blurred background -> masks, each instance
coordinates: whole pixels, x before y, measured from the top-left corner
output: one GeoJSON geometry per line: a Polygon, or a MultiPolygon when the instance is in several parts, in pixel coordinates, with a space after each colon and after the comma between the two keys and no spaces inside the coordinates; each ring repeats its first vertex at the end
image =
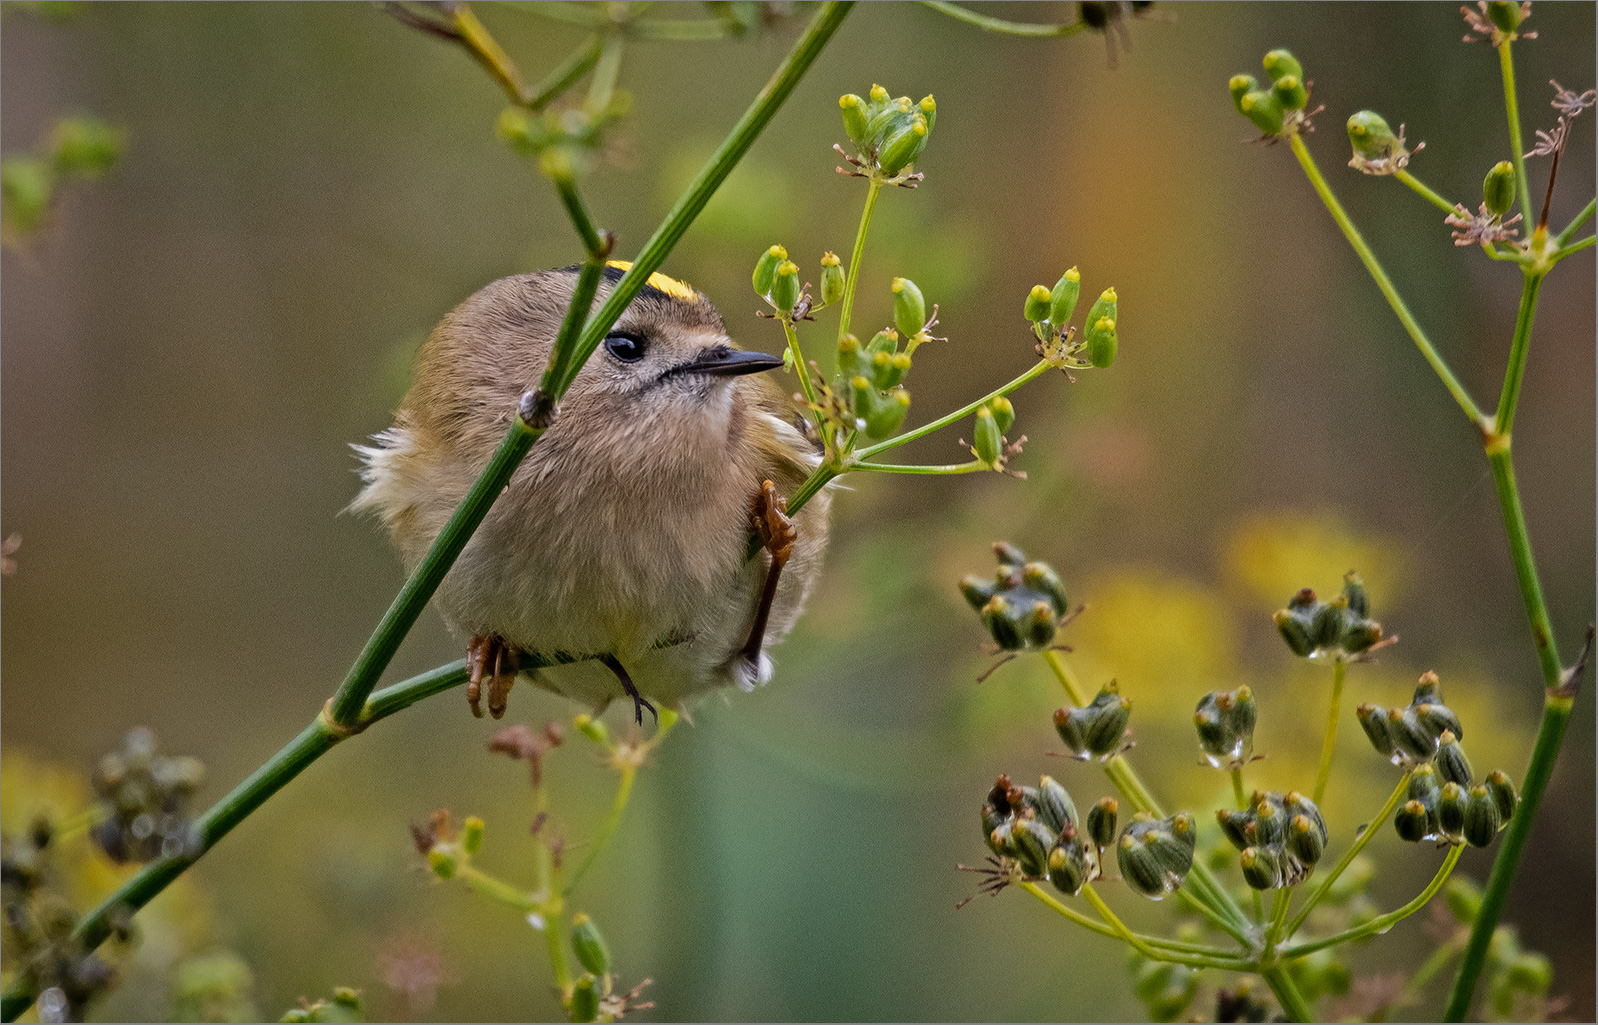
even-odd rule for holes
{"type": "MultiPolygon", "coordinates": [[[[1373,814],[1395,779],[1346,712],[1361,701],[1404,705],[1420,671],[1433,668],[1467,724],[1475,766],[1523,774],[1541,705],[1540,679],[1479,440],[1398,325],[1283,146],[1255,146],[1225,87],[1275,45],[1294,50],[1325,107],[1310,149],[1440,349],[1484,405],[1496,394],[1515,314],[1519,275],[1451,242],[1437,212],[1396,182],[1350,171],[1342,121],[1369,106],[1427,145],[1410,170],[1474,208],[1486,168],[1509,155],[1496,59],[1486,44],[1463,45],[1457,4],[1161,4],[1111,69],[1102,36],[1031,40],[985,34],[918,5],[862,4],[664,268],[705,290],[744,346],[780,350],[747,281],[759,250],[783,241],[812,281],[823,249],[848,254],[865,187],[834,172],[841,92],[936,93],[940,115],[919,191],[884,194],[864,261],[856,323],[887,322],[894,274],[918,280],[949,338],[916,361],[914,423],[1010,379],[1034,358],[1020,308],[1027,289],[1079,264],[1086,295],[1113,284],[1121,294],[1120,357],[1112,371],[1045,378],[1014,396],[1028,477],[856,478],[837,499],[828,571],[766,689],[705,700],[644,773],[621,836],[576,897],[605,929],[625,984],[652,977],[653,1019],[1122,1019],[1139,1015],[1119,946],[1072,928],[1018,891],[956,909],[985,853],[975,811],[996,773],[1058,775],[1083,808],[1110,790],[1096,769],[1058,759],[1049,716],[1063,696],[1036,656],[1011,663],[979,687],[984,635],[953,584],[992,565],[989,542],[1002,537],[1053,563],[1089,610],[1068,632],[1074,666],[1093,687],[1114,676],[1135,705],[1136,761],[1170,802],[1202,813],[1229,800],[1225,775],[1197,767],[1190,712],[1203,691],[1249,682],[1262,708],[1250,786],[1308,787],[1331,673],[1290,657],[1268,618],[1301,586],[1334,594],[1349,567],[1366,575],[1376,617],[1403,642],[1350,672],[1337,774],[1325,809],[1338,845],[1373,814]]],[[[581,255],[550,187],[492,134],[503,94],[462,52],[362,5],[104,4],[62,20],[8,9],[0,42],[0,149],[33,150],[62,114],[89,110],[127,132],[127,155],[103,179],[65,187],[41,230],[3,256],[0,531],[23,538],[1,605],[6,831],[41,809],[81,812],[91,766],[137,724],[209,766],[199,808],[226,792],[317,713],[403,578],[375,524],[340,513],[358,489],[350,446],[389,424],[419,342],[448,309],[496,276],[576,262],[581,255]]],[[[328,755],[233,834],[144,916],[145,941],[98,1015],[139,1019],[194,1012],[174,1002],[176,965],[230,950],[241,999],[270,1018],[339,984],[363,988],[374,1015],[508,1019],[557,1015],[540,938],[516,913],[427,875],[406,831],[439,806],[488,820],[483,867],[527,881],[533,849],[527,770],[484,750],[493,730],[454,693],[431,699],[328,755]]],[[[1594,273],[1586,252],[1546,283],[1515,437],[1521,487],[1562,654],[1571,660],[1594,609],[1594,273]]],[[[620,74],[635,109],[585,188],[598,218],[632,255],[786,51],[810,10],[746,40],[632,45],[620,74]]],[[[1508,910],[1526,945],[1549,953],[1574,1020],[1594,1014],[1594,718],[1584,693],[1508,910]]],[[[1553,127],[1549,78],[1580,91],[1594,85],[1594,5],[1539,4],[1517,59],[1524,130],[1553,127]]],[[[579,740],[550,757],[558,824],[574,842],[591,833],[610,797],[611,776],[579,740]]],[[[483,3],[478,12],[533,80],[580,42],[580,30],[483,3]]],[[[1381,907],[1407,901],[1443,856],[1385,832],[1373,842],[1381,907]]],[[[1416,966],[1435,945],[1423,913],[1348,955],[1357,976],[1416,966]]],[[[1577,120],[1551,215],[1562,226],[1594,190],[1592,117],[1577,120]]],[[[393,663],[391,681],[460,657],[463,647],[429,611],[393,663]]],[[[536,725],[580,710],[522,686],[509,715],[536,725]]],[[[987,13],[1068,22],[1075,4],[1000,4],[987,13]]],[[[907,461],[961,460],[952,431],[907,448],[907,461]]],[[[1166,928],[1171,910],[1114,892],[1135,925],[1166,928]]],[[[1399,1017],[1436,1016],[1452,969],[1399,1017]]],[[[1494,849],[1466,852],[1460,872],[1483,880],[1494,849]]],[[[112,883],[104,867],[85,868],[85,900],[112,883]]],[[[1546,161],[1529,167],[1540,200],[1546,161]]]]}

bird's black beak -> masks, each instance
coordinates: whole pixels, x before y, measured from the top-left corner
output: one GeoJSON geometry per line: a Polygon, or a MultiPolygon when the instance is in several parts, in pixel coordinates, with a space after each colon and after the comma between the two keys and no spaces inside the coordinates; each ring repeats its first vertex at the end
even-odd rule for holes
{"type": "Polygon", "coordinates": [[[672,373],[685,373],[712,376],[736,376],[761,372],[783,366],[785,361],[780,357],[754,351],[739,350],[726,345],[715,345],[702,350],[693,360],[672,368],[672,373]]]}

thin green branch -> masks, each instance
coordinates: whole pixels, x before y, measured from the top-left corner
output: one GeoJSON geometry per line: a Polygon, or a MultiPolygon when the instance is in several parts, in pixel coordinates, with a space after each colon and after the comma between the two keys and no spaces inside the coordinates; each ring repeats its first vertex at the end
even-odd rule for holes
{"type": "Polygon", "coordinates": [[[1287,961],[1324,949],[1367,936],[1383,933],[1393,925],[1424,907],[1445,883],[1464,850],[1464,844],[1455,844],[1430,882],[1415,898],[1399,908],[1333,935],[1283,949],[1280,953],[1282,960],[1287,961]]]}
{"type": "Polygon", "coordinates": [[[566,0],[504,0],[499,6],[527,13],[535,14],[553,21],[593,28],[603,27],[608,23],[608,17],[596,8],[566,0]]]}
{"type": "Polygon", "coordinates": [[[1290,146],[1311,184],[1376,283],[1378,287],[1422,354],[1466,414],[1478,427],[1482,422],[1482,413],[1415,320],[1380,263],[1348,216],[1319,171],[1301,136],[1295,133],[1290,138],[1290,146]]]}
{"type": "Polygon", "coordinates": [[[1525,164],[1524,148],[1520,123],[1511,46],[1511,41],[1507,40],[1498,47],[1511,149],[1524,225],[1530,226],[1533,222],[1533,210],[1525,164]]]}
{"type": "MultiPolygon", "coordinates": [[[[568,896],[608,846],[617,831],[628,804],[641,760],[630,758],[621,765],[617,791],[606,819],[584,858],[566,882],[562,893],[568,896]]],[[[671,730],[679,718],[677,713],[667,710],[661,713],[659,727],[648,745],[651,749],[658,745],[671,730]]]]}
{"type": "Polygon", "coordinates": [[[635,39],[649,41],[655,40],[693,42],[723,39],[731,34],[725,22],[713,19],[639,19],[627,23],[626,34],[635,39]]]}
{"type": "MultiPolygon", "coordinates": [[[[811,369],[803,354],[794,323],[784,316],[781,321],[787,345],[792,355],[792,363],[799,377],[802,392],[806,401],[809,412],[819,431],[826,437],[825,422],[819,407],[819,403],[811,373],[811,369]]],[[[826,439],[830,451],[830,439],[826,439]]]]}
{"type": "Polygon", "coordinates": [[[1015,379],[963,407],[921,427],[860,450],[856,454],[856,458],[863,460],[937,431],[970,415],[994,398],[1008,394],[1046,372],[1053,365],[1047,360],[1040,360],[1037,364],[1015,379]]]}
{"type": "Polygon", "coordinates": [[[1393,172],[1393,177],[1409,187],[1429,202],[1448,213],[1454,213],[1456,204],[1450,202],[1420,181],[1403,168],[1393,172]]]}
{"type": "Polygon", "coordinates": [[[1083,21],[1061,24],[1031,23],[1016,22],[980,14],[958,5],[940,0],[921,0],[923,5],[965,23],[987,31],[1025,37],[1046,37],[1063,38],[1082,32],[1089,26],[1083,21]]]}
{"type": "Polygon", "coordinates": [[[1346,663],[1344,659],[1338,658],[1334,661],[1332,689],[1327,720],[1312,799],[1317,805],[1322,801],[1329,778],[1338,733],[1341,702],[1345,683],[1346,663]]]}
{"type": "Polygon", "coordinates": [[[980,459],[960,464],[926,465],[912,464],[886,464],[857,461],[850,465],[850,470],[872,471],[889,473],[906,474],[949,475],[993,470],[992,466],[980,459]]]}
{"type": "Polygon", "coordinates": [[[1225,970],[1240,971],[1248,970],[1251,963],[1237,958],[1224,958],[1182,953],[1155,948],[1127,927],[1097,893],[1091,883],[1086,883],[1080,892],[1095,909],[1117,936],[1145,957],[1152,960],[1180,964],[1196,968],[1217,968],[1225,970]]]}
{"type": "Polygon", "coordinates": [[[1264,970],[1260,973],[1272,990],[1281,1005],[1283,1013],[1289,1022],[1311,1022],[1315,1020],[1312,1008],[1301,993],[1284,966],[1278,965],[1264,970]]]}
{"type": "Polygon", "coordinates": [[[1556,261],[1592,246],[1598,241],[1598,236],[1589,236],[1569,245],[1563,246],[1554,252],[1553,257],[1556,261]]]}
{"type": "Polygon", "coordinates": [[[595,33],[587,39],[564,60],[546,75],[526,98],[523,105],[532,113],[541,113],[552,103],[571,89],[586,74],[595,66],[603,49],[604,37],[595,33]]]}
{"type": "Polygon", "coordinates": [[[500,85],[512,103],[523,106],[528,104],[529,96],[522,78],[514,62],[472,12],[468,4],[463,2],[454,5],[451,11],[451,19],[459,42],[500,85]]]}
{"type": "Polygon", "coordinates": [[[851,253],[850,262],[844,285],[844,292],[840,302],[840,309],[838,338],[840,342],[848,334],[851,321],[854,298],[858,282],[860,264],[875,206],[883,184],[873,177],[868,183],[868,191],[851,253]]]}
{"type": "Polygon", "coordinates": [[[595,119],[603,118],[609,109],[614,95],[626,39],[620,35],[612,34],[604,40],[601,53],[595,65],[585,106],[590,116],[595,119]]]}
{"type": "Polygon", "coordinates": [[[1286,928],[1285,935],[1291,936],[1297,932],[1314,908],[1325,896],[1336,881],[1385,823],[1407,792],[1411,773],[1406,772],[1390,795],[1386,803],[1302,905],[1297,913],[1286,928]]]}
{"type": "Polygon", "coordinates": [[[1562,247],[1567,245],[1571,236],[1584,224],[1590,219],[1598,208],[1598,198],[1589,201],[1570,223],[1555,237],[1556,244],[1562,247]]]}
{"type": "MultiPolygon", "coordinates": [[[[1505,445],[1511,433],[1528,356],[1530,340],[1542,275],[1528,271],[1523,278],[1523,287],[1498,407],[1493,426],[1493,433],[1504,440],[1505,445]]],[[[1489,448],[1498,442],[1489,440],[1489,448]]]]}

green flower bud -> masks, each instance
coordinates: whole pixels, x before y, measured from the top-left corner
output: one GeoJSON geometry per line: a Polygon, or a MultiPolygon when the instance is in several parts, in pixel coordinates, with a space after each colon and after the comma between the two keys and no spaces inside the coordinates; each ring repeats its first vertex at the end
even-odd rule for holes
{"type": "Polygon", "coordinates": [[[886,102],[889,95],[887,90],[878,84],[873,84],[868,94],[870,99],[873,104],[878,104],[886,102]]]}
{"type": "Polygon", "coordinates": [[[978,458],[990,466],[996,465],[1002,454],[1002,437],[991,409],[985,405],[977,410],[974,419],[974,440],[973,447],[978,458]]]}
{"type": "Polygon", "coordinates": [[[1518,803],[1518,798],[1514,784],[1502,770],[1494,770],[1485,777],[1484,783],[1488,791],[1492,796],[1501,821],[1507,824],[1513,816],[1518,803]]]}
{"type": "Polygon", "coordinates": [[[1323,815],[1317,806],[1310,798],[1294,790],[1284,796],[1283,803],[1284,812],[1292,819],[1304,817],[1313,825],[1323,845],[1330,837],[1323,815]]]}
{"type": "Polygon", "coordinates": [[[1013,856],[1013,850],[1012,835],[1015,823],[1015,819],[1006,819],[991,830],[986,839],[989,846],[995,854],[1003,856],[1013,856]]]}
{"type": "Polygon", "coordinates": [[[1033,604],[1022,625],[1030,648],[1041,649],[1050,647],[1058,630],[1058,617],[1049,601],[1039,600],[1033,604]]]}
{"type": "Polygon", "coordinates": [[[1098,848],[1108,847],[1114,842],[1118,813],[1118,801],[1112,797],[1104,797],[1088,811],[1086,822],[1088,836],[1098,848]]]}
{"type": "Polygon", "coordinates": [[[1246,830],[1253,822],[1250,812],[1219,809],[1216,814],[1218,822],[1226,839],[1240,850],[1251,846],[1246,830]]]}
{"type": "Polygon", "coordinates": [[[1028,321],[1036,323],[1048,320],[1050,314],[1051,292],[1045,285],[1034,285],[1028,295],[1024,305],[1024,316],[1028,321]]]}
{"type": "Polygon", "coordinates": [[[48,162],[31,156],[7,157],[0,164],[0,191],[4,198],[4,216],[7,225],[24,234],[34,231],[42,224],[48,212],[56,181],[55,171],[48,162]]]}
{"type": "Polygon", "coordinates": [[[1369,649],[1382,639],[1383,633],[1380,624],[1374,620],[1345,617],[1345,622],[1339,644],[1347,654],[1356,654],[1369,649]]]}
{"type": "MultiPolygon", "coordinates": [[[[884,390],[896,384],[903,375],[903,367],[896,367],[894,361],[904,354],[891,355],[884,352],[878,352],[871,360],[871,376],[873,384],[876,388],[884,390]]],[[[909,358],[905,357],[907,364],[909,358]]]]}
{"type": "Polygon", "coordinates": [[[1229,83],[1229,90],[1235,107],[1239,113],[1244,113],[1241,103],[1242,98],[1249,93],[1258,90],[1258,83],[1254,76],[1242,74],[1231,76],[1229,83]]]}
{"type": "Polygon", "coordinates": [[[1299,110],[1304,108],[1308,101],[1308,93],[1302,81],[1296,75],[1284,75],[1275,82],[1272,89],[1273,94],[1282,108],[1286,110],[1299,110]]]}
{"type": "Polygon", "coordinates": [[[879,152],[878,162],[882,170],[888,174],[895,175],[914,161],[924,149],[928,133],[928,121],[924,115],[917,114],[914,118],[896,129],[887,136],[879,152]]]}
{"type": "Polygon", "coordinates": [[[1452,732],[1445,730],[1441,735],[1435,759],[1436,770],[1440,779],[1457,784],[1462,787],[1469,787],[1473,779],[1472,769],[1465,753],[1452,732]]]}
{"type": "Polygon", "coordinates": [[[992,545],[997,560],[1002,568],[1021,567],[1028,561],[1024,552],[1012,543],[1000,541],[992,545]]]}
{"type": "Polygon", "coordinates": [[[877,411],[879,404],[877,391],[867,377],[860,375],[850,379],[851,399],[851,408],[855,416],[860,420],[865,421],[877,411]]]}
{"type": "Polygon", "coordinates": [[[866,347],[865,354],[868,360],[881,352],[886,352],[891,355],[897,351],[899,336],[895,331],[888,329],[879,332],[874,335],[866,347]]]}
{"type": "Polygon", "coordinates": [[[1279,135],[1283,127],[1283,110],[1274,92],[1259,90],[1246,94],[1237,104],[1238,109],[1266,135],[1279,135]]]}
{"type": "MultiPolygon", "coordinates": [[[[1426,671],[1420,678],[1411,700],[1411,705],[1432,704],[1444,704],[1437,675],[1431,671],[1426,671]]],[[[1455,730],[1456,736],[1463,740],[1462,731],[1455,730]]]]}
{"type": "Polygon", "coordinates": [[[1389,727],[1389,710],[1381,706],[1373,704],[1362,704],[1356,710],[1356,716],[1362,728],[1375,749],[1384,757],[1392,758],[1397,744],[1389,727]]]}
{"type": "Polygon", "coordinates": [[[1245,881],[1251,888],[1258,890],[1272,889],[1278,886],[1281,878],[1278,861],[1269,850],[1256,847],[1248,847],[1241,852],[1240,864],[1245,881]]]}
{"type": "Polygon", "coordinates": [[[1047,875],[1050,850],[1055,844],[1056,836],[1044,823],[1035,818],[1025,818],[1017,821],[1012,833],[1012,843],[1015,849],[1015,856],[1026,875],[1034,877],[1047,875]]]}
{"type": "Polygon", "coordinates": [[[1017,626],[1010,616],[1010,607],[1002,595],[996,594],[980,612],[982,621],[999,647],[1003,650],[1015,651],[1024,648],[1024,643],[1017,626]]]}
{"type": "Polygon", "coordinates": [[[1408,842],[1418,842],[1427,837],[1431,831],[1430,823],[1431,815],[1424,804],[1417,800],[1410,800],[1398,808],[1394,816],[1395,829],[1400,838],[1408,842]]]}
{"type": "Polygon", "coordinates": [[[1406,795],[1408,799],[1421,801],[1429,811],[1435,810],[1436,804],[1441,792],[1441,787],[1433,767],[1428,764],[1422,764],[1415,767],[1411,773],[1406,795]]]}
{"type": "Polygon", "coordinates": [[[1207,695],[1193,716],[1201,750],[1210,764],[1218,768],[1230,761],[1234,738],[1231,733],[1221,722],[1218,710],[1213,707],[1213,695],[1207,695]]]}
{"type": "Polygon", "coordinates": [[[585,713],[580,713],[574,719],[574,725],[585,737],[597,744],[608,746],[609,742],[608,730],[602,722],[585,713]]]}
{"type": "Polygon", "coordinates": [[[1449,880],[1444,889],[1443,894],[1446,905],[1457,922],[1464,925],[1472,925],[1478,916],[1482,901],[1482,891],[1473,881],[1456,875],[1449,880]]]}
{"type": "Polygon", "coordinates": [[[1553,979],[1553,971],[1549,959],[1544,955],[1535,951],[1524,951],[1508,964],[1507,980],[1513,988],[1540,995],[1546,993],[1553,979]]]}
{"type": "Polygon", "coordinates": [[[1347,133],[1356,155],[1364,160],[1378,160],[1386,158],[1402,148],[1397,136],[1392,132],[1387,122],[1379,115],[1372,111],[1362,110],[1351,116],[1347,123],[1347,133]]]}
{"type": "Polygon", "coordinates": [[[1477,785],[1469,790],[1465,798],[1462,827],[1460,831],[1467,842],[1474,847],[1482,848],[1488,846],[1503,824],[1497,804],[1487,785],[1477,785]]]}
{"type": "Polygon", "coordinates": [[[1463,831],[1466,815],[1466,792],[1458,783],[1448,782],[1441,788],[1437,805],[1437,821],[1441,833],[1448,837],[1459,837],[1463,831]]]}
{"type": "MultiPolygon", "coordinates": [[[[1063,583],[1053,569],[1048,564],[1040,562],[1027,562],[1022,567],[1021,580],[1026,586],[1047,596],[1058,617],[1065,615],[1069,608],[1069,601],[1063,583]]],[[[996,422],[1002,422],[997,411],[995,417],[996,422]]]]}
{"type": "Polygon", "coordinates": [[[865,432],[868,438],[875,440],[883,439],[893,434],[902,426],[906,419],[911,400],[908,391],[901,387],[895,387],[881,399],[872,415],[866,418],[865,432]]]}
{"type": "Polygon", "coordinates": [[[933,96],[929,94],[919,101],[917,107],[927,120],[927,127],[929,134],[935,125],[936,115],[936,104],[933,96]]]}
{"type": "Polygon", "coordinates": [[[867,121],[864,102],[857,94],[846,94],[840,97],[839,103],[846,132],[852,141],[858,146],[865,146],[868,140],[867,121]]]}
{"type": "Polygon", "coordinates": [[[798,267],[790,260],[783,260],[778,263],[771,288],[770,299],[777,310],[785,315],[791,313],[799,300],[801,287],[798,277],[798,267]]]}
{"type": "Polygon", "coordinates": [[[1168,887],[1167,874],[1159,859],[1147,844],[1144,833],[1135,833],[1130,825],[1123,833],[1117,846],[1117,863],[1123,879],[1138,892],[1152,899],[1159,899],[1175,887],[1168,887]]]}
{"type": "Polygon", "coordinates": [[[587,914],[579,913],[573,917],[570,937],[573,950],[579,963],[589,971],[601,978],[610,971],[611,957],[609,949],[597,927],[587,914]]]}
{"type": "Polygon", "coordinates": [[[1272,618],[1281,635],[1295,655],[1307,658],[1314,650],[1314,646],[1305,617],[1285,608],[1274,613],[1272,618]]]}
{"type": "MultiPolygon", "coordinates": [[[[1003,396],[999,396],[989,401],[987,405],[991,410],[1001,433],[1006,435],[1014,423],[1015,413],[1013,405],[1009,399],[1003,396]]],[[[1049,574],[1052,576],[1052,569],[1049,574]]]]}
{"type": "Polygon", "coordinates": [[[1073,266],[1064,273],[1051,291],[1048,319],[1056,329],[1064,328],[1069,322],[1074,312],[1080,293],[1080,275],[1078,269],[1073,266]]]}
{"type": "Polygon", "coordinates": [[[1349,610],[1356,617],[1368,617],[1370,612],[1368,595],[1362,578],[1357,572],[1351,571],[1345,575],[1342,594],[1349,610]]]}
{"type": "Polygon", "coordinates": [[[1048,861],[1048,873],[1051,883],[1063,893],[1073,896],[1080,892],[1088,877],[1088,863],[1086,853],[1079,841],[1074,836],[1069,839],[1063,839],[1050,853],[1048,861]]]}
{"type": "Polygon", "coordinates": [[[1039,817],[1054,833],[1059,834],[1065,830],[1067,826],[1074,828],[1078,820],[1077,811],[1069,794],[1064,787],[1051,777],[1046,775],[1041,777],[1037,792],[1037,812],[1039,817]]]}
{"type": "Polygon", "coordinates": [[[1303,77],[1303,70],[1299,61],[1288,50],[1279,48],[1268,52],[1263,59],[1263,66],[1269,76],[1275,81],[1279,81],[1286,76],[1303,77]]]}
{"type": "Polygon", "coordinates": [[[1179,879],[1185,876],[1191,868],[1196,847],[1197,830],[1195,818],[1189,812],[1180,812],[1160,822],[1146,834],[1146,841],[1164,869],[1179,879]]]}
{"type": "Polygon", "coordinates": [[[852,334],[845,334],[838,344],[837,367],[839,374],[847,380],[861,375],[867,365],[866,358],[861,349],[858,339],[852,334]]]}
{"type": "Polygon", "coordinates": [[[1490,20],[1501,30],[1506,33],[1513,33],[1523,19],[1520,4],[1509,0],[1489,0],[1487,7],[1487,13],[1490,20]]]}
{"type": "Polygon", "coordinates": [[[427,854],[428,863],[433,872],[441,879],[451,879],[456,875],[458,864],[454,855],[446,849],[441,847],[433,847],[427,854]]]}
{"type": "Polygon", "coordinates": [[[1325,838],[1307,815],[1300,814],[1293,817],[1289,825],[1287,836],[1287,847],[1295,857],[1306,865],[1312,866],[1318,862],[1325,849],[1325,838]]]}
{"type": "Polygon", "coordinates": [[[476,854],[481,848],[485,826],[484,820],[477,816],[469,816],[463,822],[460,844],[462,849],[468,854],[476,854]]]}
{"type": "Polygon", "coordinates": [[[1085,318],[1085,323],[1091,326],[1102,318],[1108,318],[1113,322],[1118,319],[1118,295],[1115,289],[1111,287],[1104,290],[1091,306],[1085,318]]]}
{"type": "Polygon", "coordinates": [[[570,1020],[575,1023],[583,1023],[595,1021],[598,1015],[599,997],[595,989],[595,978],[590,975],[584,975],[575,985],[569,1008],[570,1020]]]}
{"type": "Polygon", "coordinates": [[[820,296],[823,303],[832,304],[841,300],[845,290],[845,277],[839,257],[834,252],[824,252],[820,262],[821,266],[820,296]]]}
{"type": "Polygon", "coordinates": [[[1093,366],[1102,369],[1110,367],[1113,363],[1117,352],[1118,344],[1115,321],[1108,317],[1101,317],[1088,326],[1086,340],[1089,359],[1093,366]]]}
{"type": "Polygon", "coordinates": [[[927,319],[925,302],[921,291],[917,285],[908,278],[894,278],[891,286],[894,297],[895,323],[901,335],[907,338],[913,338],[922,331],[927,319]]]}
{"type": "Polygon", "coordinates": [[[1053,721],[1059,736],[1073,755],[1084,756],[1088,750],[1085,732],[1086,718],[1085,709],[1070,709],[1060,708],[1053,715],[1053,721]]]}
{"type": "Polygon", "coordinates": [[[784,246],[773,245],[761,254],[753,271],[752,282],[755,292],[762,297],[769,297],[771,292],[779,264],[787,260],[788,255],[784,246]]]}
{"type": "Polygon", "coordinates": [[[997,585],[992,581],[977,575],[968,575],[961,580],[959,585],[961,592],[974,609],[980,612],[984,606],[988,603],[997,591],[997,585]]]}
{"type": "Polygon", "coordinates": [[[1512,209],[1516,195],[1516,184],[1513,165],[1507,161],[1499,161],[1487,174],[1483,183],[1483,194],[1484,204],[1490,212],[1501,217],[1512,209]]]}

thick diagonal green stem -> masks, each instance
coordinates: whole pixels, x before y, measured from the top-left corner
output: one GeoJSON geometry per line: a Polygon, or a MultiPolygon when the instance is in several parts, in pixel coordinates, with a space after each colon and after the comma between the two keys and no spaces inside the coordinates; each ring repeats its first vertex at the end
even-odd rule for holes
{"type": "Polygon", "coordinates": [[[1313,1011],[1284,966],[1278,965],[1264,970],[1260,973],[1272,990],[1281,1005],[1283,1013],[1289,1022],[1314,1022],[1313,1011]]]}
{"type": "Polygon", "coordinates": [[[1370,274],[1409,335],[1456,401],[1475,424],[1481,425],[1482,413],[1415,320],[1379,261],[1332,192],[1318,169],[1301,136],[1295,133],[1290,138],[1290,146],[1314,189],[1370,274]]]}

